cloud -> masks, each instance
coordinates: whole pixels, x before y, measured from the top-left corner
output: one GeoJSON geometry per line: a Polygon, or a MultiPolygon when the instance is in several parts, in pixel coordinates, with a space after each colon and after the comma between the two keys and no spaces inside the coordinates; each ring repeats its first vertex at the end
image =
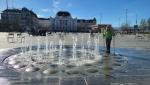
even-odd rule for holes
{"type": "Polygon", "coordinates": [[[52,9],[53,13],[56,14],[56,12],[60,10],[60,6],[59,8],[60,2],[62,0],[53,0],[52,9]]]}
{"type": "Polygon", "coordinates": [[[52,3],[52,9],[51,9],[54,14],[55,14],[60,10],[62,10],[62,8],[66,9],[72,7],[73,6],[72,3],[66,3],[64,7],[60,7],[61,1],[63,0],[53,0],[52,3]]]}
{"type": "Polygon", "coordinates": [[[41,9],[42,12],[50,12],[50,9],[48,9],[44,8],[46,9],[41,9]]]}
{"type": "Polygon", "coordinates": [[[44,15],[38,14],[36,15],[39,17],[44,17],[44,15]]]}

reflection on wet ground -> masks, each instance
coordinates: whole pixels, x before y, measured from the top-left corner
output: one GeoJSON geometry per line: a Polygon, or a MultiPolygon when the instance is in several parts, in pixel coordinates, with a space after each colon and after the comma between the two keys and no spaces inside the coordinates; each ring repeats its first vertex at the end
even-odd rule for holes
{"type": "Polygon", "coordinates": [[[9,68],[5,67],[2,62],[4,58],[9,56],[11,54],[16,53],[16,52],[12,50],[8,52],[8,51],[1,53],[0,54],[0,61],[1,59],[0,66],[0,85],[60,85],[58,84],[63,85],[149,85],[150,81],[150,50],[141,50],[131,49],[121,48],[117,48],[116,51],[117,54],[118,52],[121,56],[125,56],[128,58],[128,62],[127,64],[123,69],[119,70],[115,70],[115,72],[111,72],[111,64],[109,61],[111,57],[112,56],[107,57],[106,55],[103,59],[104,59],[103,65],[104,63],[103,70],[103,75],[93,76],[76,77],[66,78],[68,77],[58,78],[53,78],[49,77],[45,78],[40,77],[38,78],[33,78],[23,79],[22,75],[14,70],[9,68]]]}

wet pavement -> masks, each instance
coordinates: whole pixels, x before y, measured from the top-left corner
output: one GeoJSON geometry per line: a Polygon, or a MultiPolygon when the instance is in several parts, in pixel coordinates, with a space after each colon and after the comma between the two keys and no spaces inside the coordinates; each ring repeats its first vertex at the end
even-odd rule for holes
{"type": "Polygon", "coordinates": [[[125,68],[118,70],[114,71],[116,72],[111,73],[111,76],[106,76],[102,75],[94,76],[74,77],[69,78],[65,77],[55,78],[56,77],[44,78],[26,78],[24,79],[21,74],[16,71],[13,69],[8,68],[3,65],[3,60],[7,57],[18,52],[18,51],[10,49],[11,50],[4,51],[0,53],[0,85],[150,85],[150,51],[149,49],[145,50],[141,50],[122,48],[117,48],[116,51],[117,54],[118,52],[121,56],[125,56],[128,58],[128,62],[125,67],[125,68]]]}

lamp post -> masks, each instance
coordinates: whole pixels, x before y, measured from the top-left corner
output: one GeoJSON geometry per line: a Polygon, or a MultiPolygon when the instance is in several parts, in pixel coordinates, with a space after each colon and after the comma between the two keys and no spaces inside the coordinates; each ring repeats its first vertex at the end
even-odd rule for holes
{"type": "Polygon", "coordinates": [[[125,12],[126,16],[126,22],[125,29],[128,34],[128,9],[124,10],[127,12],[125,12]]]}
{"type": "Polygon", "coordinates": [[[137,34],[138,30],[138,23],[137,25],[138,21],[137,22],[138,15],[136,13],[136,24],[134,28],[135,28],[135,31],[137,34]]]}
{"type": "Polygon", "coordinates": [[[102,13],[100,13],[100,25],[102,22],[102,13]]]}
{"type": "Polygon", "coordinates": [[[6,5],[8,10],[8,0],[6,0],[6,5]]]}
{"type": "Polygon", "coordinates": [[[8,26],[6,26],[8,30],[6,31],[10,31],[10,27],[9,29],[10,26],[9,25],[9,17],[8,10],[9,12],[8,7],[9,9],[8,4],[8,0],[6,0],[6,25],[8,26]]]}
{"type": "Polygon", "coordinates": [[[118,21],[119,19],[119,25],[118,23],[120,29],[121,26],[121,22],[120,24],[121,18],[119,16],[118,21]]]}

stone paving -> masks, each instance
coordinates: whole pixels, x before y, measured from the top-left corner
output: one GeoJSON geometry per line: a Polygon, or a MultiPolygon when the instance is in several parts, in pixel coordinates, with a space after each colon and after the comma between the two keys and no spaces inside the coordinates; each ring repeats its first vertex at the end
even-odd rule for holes
{"type": "MultiPolygon", "coordinates": [[[[23,78],[21,74],[12,69],[8,68],[4,66],[2,61],[7,57],[13,54],[14,53],[16,53],[17,52],[11,49],[5,49],[7,48],[11,48],[18,47],[22,46],[22,44],[16,43],[7,43],[6,41],[6,37],[7,33],[5,34],[0,34],[1,35],[0,44],[1,51],[0,52],[0,85],[150,85],[150,56],[150,41],[147,37],[143,39],[135,38],[137,36],[132,35],[128,35],[122,36],[118,35],[116,38],[115,47],[116,47],[115,51],[123,56],[126,56],[128,59],[128,63],[127,63],[125,68],[121,70],[116,71],[112,73],[111,72],[111,76],[106,76],[102,75],[94,76],[74,77],[70,78],[64,77],[66,78],[37,78],[31,79],[33,78],[23,79],[23,78]]],[[[103,47],[103,40],[101,36],[100,39],[99,45],[103,47]]],[[[33,41],[37,40],[35,38],[37,37],[32,37],[33,41]]],[[[68,41],[72,38],[66,37],[66,41],[67,39],[68,41]]],[[[40,39],[44,39],[44,37],[39,37],[40,39]]],[[[79,39],[80,38],[80,34],[78,34],[79,39]]],[[[65,44],[70,44],[69,42],[65,44]]],[[[84,36],[87,36],[85,33],[84,36]]],[[[28,38],[29,40],[32,38],[28,38]]],[[[37,43],[35,42],[34,42],[35,44],[37,43]]]]}

